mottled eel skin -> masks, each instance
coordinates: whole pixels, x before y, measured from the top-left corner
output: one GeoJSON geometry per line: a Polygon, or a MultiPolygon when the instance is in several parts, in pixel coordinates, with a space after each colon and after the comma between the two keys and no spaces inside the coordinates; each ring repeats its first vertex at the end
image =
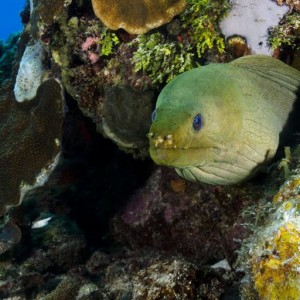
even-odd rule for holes
{"type": "Polygon", "coordinates": [[[157,164],[174,167],[179,175],[190,181],[199,181],[211,184],[231,185],[241,182],[253,176],[259,169],[273,158],[279,145],[279,137],[286,125],[296,103],[300,88],[300,72],[278,60],[264,55],[244,56],[228,64],[212,64],[185,72],[166,85],[159,96],[153,116],[153,122],[148,135],[150,143],[150,155],[157,164]]]}

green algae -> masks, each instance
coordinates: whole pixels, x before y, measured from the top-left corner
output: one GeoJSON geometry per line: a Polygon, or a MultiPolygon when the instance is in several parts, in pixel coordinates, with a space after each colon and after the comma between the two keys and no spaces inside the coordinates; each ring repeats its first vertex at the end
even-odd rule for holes
{"type": "Polygon", "coordinates": [[[277,26],[271,28],[270,30],[270,34],[269,41],[272,48],[273,49],[281,48],[284,47],[288,47],[292,49],[293,50],[300,50],[300,14],[296,12],[294,13],[286,16],[281,23],[277,26]]]}
{"type": "Polygon", "coordinates": [[[115,46],[119,44],[120,42],[120,41],[117,35],[114,33],[110,31],[105,29],[102,33],[100,38],[99,43],[101,46],[101,55],[106,56],[108,56],[114,53],[115,46]]]}
{"type": "Polygon", "coordinates": [[[167,82],[175,78],[178,74],[196,67],[196,65],[193,59],[194,55],[193,53],[184,48],[183,44],[173,41],[167,41],[163,34],[159,33],[149,34],[151,35],[142,35],[137,38],[138,50],[133,54],[134,71],[138,72],[140,71],[147,74],[152,80],[153,84],[167,82]]]}
{"type": "Polygon", "coordinates": [[[224,52],[225,46],[224,40],[219,31],[218,24],[221,20],[224,15],[229,11],[230,6],[228,0],[217,0],[219,1],[205,0],[198,1],[196,0],[188,0],[188,5],[186,10],[181,16],[182,23],[183,28],[188,29],[190,33],[190,48],[196,49],[197,55],[199,59],[206,51],[215,47],[218,53],[224,52]]]}
{"type": "Polygon", "coordinates": [[[210,50],[214,50],[217,53],[223,53],[225,49],[225,44],[224,39],[219,31],[218,24],[229,8],[229,4],[227,0],[221,0],[217,1],[205,0],[198,1],[194,0],[188,0],[186,9],[179,17],[180,27],[177,33],[170,32],[166,34],[162,32],[150,33],[140,36],[132,43],[137,49],[133,55],[134,71],[143,73],[148,75],[154,84],[168,82],[180,74],[198,66],[201,58],[210,50]]]}

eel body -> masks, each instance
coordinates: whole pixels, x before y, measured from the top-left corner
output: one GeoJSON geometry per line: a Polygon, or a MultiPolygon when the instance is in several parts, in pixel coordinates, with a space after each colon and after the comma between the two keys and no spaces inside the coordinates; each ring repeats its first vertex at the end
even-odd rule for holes
{"type": "Polygon", "coordinates": [[[278,60],[264,55],[244,56],[228,64],[212,64],[185,72],[166,85],[159,95],[153,117],[153,122],[148,135],[150,143],[150,155],[157,164],[174,167],[179,175],[190,181],[199,181],[211,184],[218,184],[227,185],[239,183],[251,177],[273,158],[278,148],[280,136],[284,131],[293,113],[294,108],[298,102],[300,86],[300,72],[278,60]]]}

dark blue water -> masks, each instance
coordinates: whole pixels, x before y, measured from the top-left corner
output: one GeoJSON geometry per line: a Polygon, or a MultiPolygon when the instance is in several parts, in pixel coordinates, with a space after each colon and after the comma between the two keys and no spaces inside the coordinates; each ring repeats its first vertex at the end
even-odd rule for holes
{"type": "Polygon", "coordinates": [[[5,41],[11,33],[22,30],[22,24],[20,16],[20,12],[21,12],[25,5],[25,0],[6,0],[8,1],[1,0],[0,19],[0,40],[4,40],[5,41]]]}

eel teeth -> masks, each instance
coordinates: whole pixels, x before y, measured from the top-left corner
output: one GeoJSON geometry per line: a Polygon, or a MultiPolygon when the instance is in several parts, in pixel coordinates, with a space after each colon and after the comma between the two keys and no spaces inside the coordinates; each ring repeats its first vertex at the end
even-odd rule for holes
{"type": "Polygon", "coordinates": [[[163,136],[160,135],[154,138],[154,133],[149,132],[147,136],[150,138],[153,138],[153,141],[154,147],[157,147],[162,145],[166,147],[167,147],[173,146],[174,150],[176,147],[177,146],[173,144],[173,136],[174,135],[170,134],[163,136]]]}
{"type": "Polygon", "coordinates": [[[156,148],[160,143],[161,145],[164,141],[164,140],[161,136],[157,136],[159,137],[155,138],[154,143],[156,148]]]}

